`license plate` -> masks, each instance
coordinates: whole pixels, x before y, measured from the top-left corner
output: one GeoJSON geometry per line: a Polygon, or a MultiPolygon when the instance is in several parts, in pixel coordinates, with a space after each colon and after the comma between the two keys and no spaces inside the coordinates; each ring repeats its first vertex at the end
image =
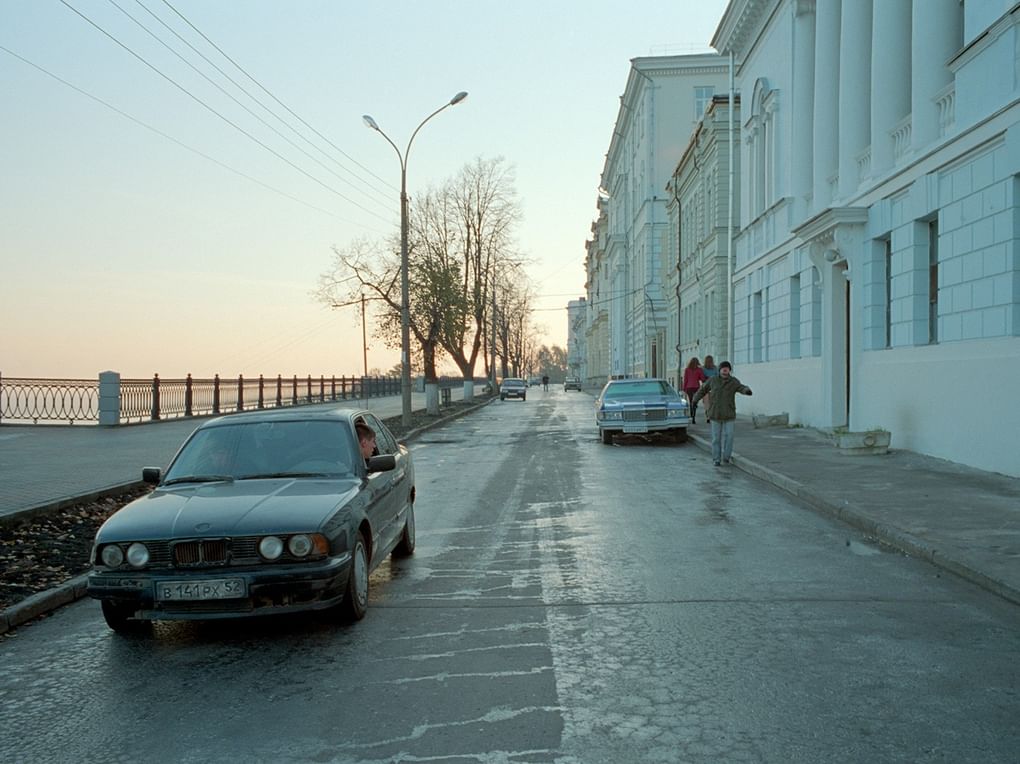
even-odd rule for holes
{"type": "Polygon", "coordinates": [[[172,581],[160,582],[156,584],[156,599],[162,601],[186,601],[209,600],[239,598],[247,595],[244,580],[239,578],[228,579],[219,579],[184,581],[172,581]]]}
{"type": "Polygon", "coordinates": [[[623,432],[626,433],[644,433],[648,432],[647,425],[624,425],[623,432]]]}

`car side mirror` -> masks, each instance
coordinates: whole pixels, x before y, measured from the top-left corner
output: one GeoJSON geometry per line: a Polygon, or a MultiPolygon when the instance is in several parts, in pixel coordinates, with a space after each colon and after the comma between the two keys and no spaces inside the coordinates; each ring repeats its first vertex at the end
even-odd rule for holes
{"type": "Polygon", "coordinates": [[[396,466],[396,457],[392,454],[384,454],[370,457],[366,461],[367,470],[369,473],[376,472],[393,471],[396,466]]]}
{"type": "Polygon", "coordinates": [[[148,467],[142,469],[142,478],[145,483],[155,485],[159,483],[161,479],[161,469],[148,467]]]}

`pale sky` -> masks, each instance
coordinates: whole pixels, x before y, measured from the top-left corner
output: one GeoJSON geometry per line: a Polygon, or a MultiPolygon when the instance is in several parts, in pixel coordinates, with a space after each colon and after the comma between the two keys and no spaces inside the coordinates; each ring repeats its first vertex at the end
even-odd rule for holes
{"type": "MultiPolygon", "coordinates": [[[[523,218],[516,235],[537,293],[535,321],[546,329],[538,343],[566,345],[566,302],[584,295],[584,247],[595,212],[596,192],[632,57],[705,52],[725,9],[725,0],[518,0],[512,3],[459,0],[350,2],[339,0],[0,0],[0,373],[7,377],[93,378],[104,369],[135,377],[362,374],[362,331],[356,308],[327,309],[310,296],[332,261],[331,245],[342,248],[358,237],[381,239],[399,228],[399,164],[395,151],[360,119],[369,113],[402,150],[418,122],[463,89],[470,97],[429,121],[415,139],[408,162],[408,194],[443,182],[474,158],[504,157],[515,168],[523,218]],[[264,111],[155,19],[155,15],[297,129],[302,138],[264,111]],[[123,12],[133,17],[284,136],[276,134],[180,60],[123,12]],[[273,95],[267,95],[198,34],[197,29],[273,95]],[[14,56],[11,52],[92,96],[88,97],[14,56]],[[285,110],[274,97],[329,141],[329,145],[285,110]]],[[[386,370],[399,356],[372,337],[369,317],[368,365],[386,370]]]]}

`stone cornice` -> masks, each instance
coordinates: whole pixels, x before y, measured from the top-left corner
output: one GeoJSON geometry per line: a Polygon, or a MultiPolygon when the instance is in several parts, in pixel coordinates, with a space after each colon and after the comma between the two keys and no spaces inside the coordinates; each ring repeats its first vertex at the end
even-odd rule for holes
{"type": "Polygon", "coordinates": [[[731,0],[710,45],[721,53],[733,51],[737,59],[742,60],[746,55],[753,41],[762,30],[764,24],[774,11],[784,0],[731,0]]]}

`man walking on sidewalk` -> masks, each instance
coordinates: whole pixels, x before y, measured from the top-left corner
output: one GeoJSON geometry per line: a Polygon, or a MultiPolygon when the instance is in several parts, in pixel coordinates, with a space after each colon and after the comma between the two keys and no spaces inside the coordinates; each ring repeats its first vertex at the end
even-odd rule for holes
{"type": "Polygon", "coordinates": [[[709,402],[705,413],[710,422],[712,455],[714,466],[730,462],[733,445],[734,426],[736,415],[735,395],[739,393],[751,396],[753,391],[731,374],[732,366],[728,360],[719,364],[719,374],[710,378],[703,383],[691,401],[693,408],[704,396],[709,396],[709,402]]]}

